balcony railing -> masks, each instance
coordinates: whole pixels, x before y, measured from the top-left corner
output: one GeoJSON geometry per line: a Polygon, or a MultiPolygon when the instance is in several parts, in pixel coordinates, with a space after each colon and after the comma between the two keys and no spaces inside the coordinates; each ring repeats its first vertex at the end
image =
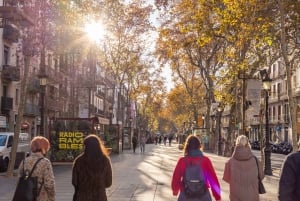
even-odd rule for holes
{"type": "Polygon", "coordinates": [[[3,67],[2,71],[1,76],[3,80],[12,81],[20,81],[20,68],[18,67],[7,65],[3,65],[3,67]]]}
{"type": "Polygon", "coordinates": [[[12,25],[10,24],[6,24],[5,26],[4,24],[3,34],[3,38],[6,40],[11,43],[16,42],[17,42],[19,37],[20,37],[20,33],[19,30],[12,25]]]}
{"type": "Polygon", "coordinates": [[[12,110],[13,108],[13,98],[7,97],[2,96],[1,101],[1,110],[8,111],[8,110],[12,110]]]}
{"type": "Polygon", "coordinates": [[[40,92],[41,89],[40,84],[38,79],[34,78],[29,82],[28,89],[27,88],[28,92],[32,93],[36,93],[40,92]]]}
{"type": "Polygon", "coordinates": [[[0,6],[0,18],[2,18],[2,23],[0,24],[0,28],[2,28],[7,24],[9,24],[6,22],[10,22],[16,24],[21,24],[25,26],[33,25],[34,23],[33,19],[28,15],[28,11],[27,13],[25,13],[26,11],[21,9],[20,7],[17,7],[15,3],[11,3],[14,1],[7,1],[3,3],[4,5],[5,6],[0,6]]]}
{"type": "Polygon", "coordinates": [[[31,116],[38,116],[40,111],[39,106],[35,104],[26,104],[24,108],[24,115],[31,116]]]}

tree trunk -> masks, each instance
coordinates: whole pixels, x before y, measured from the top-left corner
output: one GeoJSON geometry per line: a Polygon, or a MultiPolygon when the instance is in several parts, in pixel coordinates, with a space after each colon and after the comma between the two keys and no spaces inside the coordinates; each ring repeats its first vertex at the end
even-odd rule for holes
{"type": "Polygon", "coordinates": [[[20,130],[21,124],[23,117],[23,113],[26,100],[26,95],[28,79],[29,68],[30,62],[30,58],[29,56],[25,56],[24,59],[24,73],[23,77],[21,81],[20,100],[20,102],[18,108],[18,113],[16,121],[16,127],[14,133],[13,143],[11,151],[11,156],[8,167],[6,175],[6,177],[12,177],[15,164],[16,156],[19,140],[20,130]]]}
{"type": "Polygon", "coordinates": [[[286,69],[287,83],[288,97],[289,109],[290,123],[292,130],[292,140],[293,150],[294,152],[298,150],[297,141],[297,117],[296,119],[297,113],[297,105],[296,100],[293,96],[292,90],[292,70],[293,64],[291,63],[293,60],[288,54],[288,49],[287,40],[285,28],[285,19],[286,15],[285,12],[284,3],[283,1],[279,1],[280,15],[281,32],[280,39],[281,47],[281,51],[284,61],[286,69]]]}

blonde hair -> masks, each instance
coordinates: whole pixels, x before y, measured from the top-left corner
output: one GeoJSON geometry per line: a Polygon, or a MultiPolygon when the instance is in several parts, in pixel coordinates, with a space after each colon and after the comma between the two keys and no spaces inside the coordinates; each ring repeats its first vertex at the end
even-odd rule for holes
{"type": "Polygon", "coordinates": [[[241,135],[237,137],[236,142],[236,146],[249,146],[250,148],[250,144],[248,139],[247,136],[243,135],[241,135]]]}

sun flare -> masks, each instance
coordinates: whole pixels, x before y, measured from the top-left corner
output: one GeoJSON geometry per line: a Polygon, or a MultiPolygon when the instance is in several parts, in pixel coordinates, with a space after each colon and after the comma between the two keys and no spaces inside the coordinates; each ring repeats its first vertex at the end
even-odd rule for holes
{"type": "Polygon", "coordinates": [[[92,40],[96,42],[100,42],[103,38],[105,33],[105,31],[102,24],[100,22],[96,22],[95,21],[85,24],[85,29],[84,29],[87,34],[88,37],[92,40]]]}

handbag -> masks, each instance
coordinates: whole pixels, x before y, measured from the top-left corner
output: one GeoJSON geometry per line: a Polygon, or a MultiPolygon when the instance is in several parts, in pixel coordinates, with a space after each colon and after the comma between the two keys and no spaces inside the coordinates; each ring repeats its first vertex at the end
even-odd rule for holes
{"type": "Polygon", "coordinates": [[[261,179],[259,174],[259,170],[258,161],[256,157],[254,157],[255,159],[258,170],[258,188],[259,194],[263,194],[267,192],[266,191],[261,179]]]}
{"type": "Polygon", "coordinates": [[[31,176],[34,170],[39,161],[43,159],[43,157],[41,158],[39,158],[35,163],[32,169],[28,175],[28,171],[25,172],[24,169],[24,164],[25,158],[23,161],[23,171],[22,175],[19,179],[16,189],[14,194],[13,201],[36,201],[37,198],[41,190],[42,184],[38,190],[38,177],[33,177],[31,176]]]}

